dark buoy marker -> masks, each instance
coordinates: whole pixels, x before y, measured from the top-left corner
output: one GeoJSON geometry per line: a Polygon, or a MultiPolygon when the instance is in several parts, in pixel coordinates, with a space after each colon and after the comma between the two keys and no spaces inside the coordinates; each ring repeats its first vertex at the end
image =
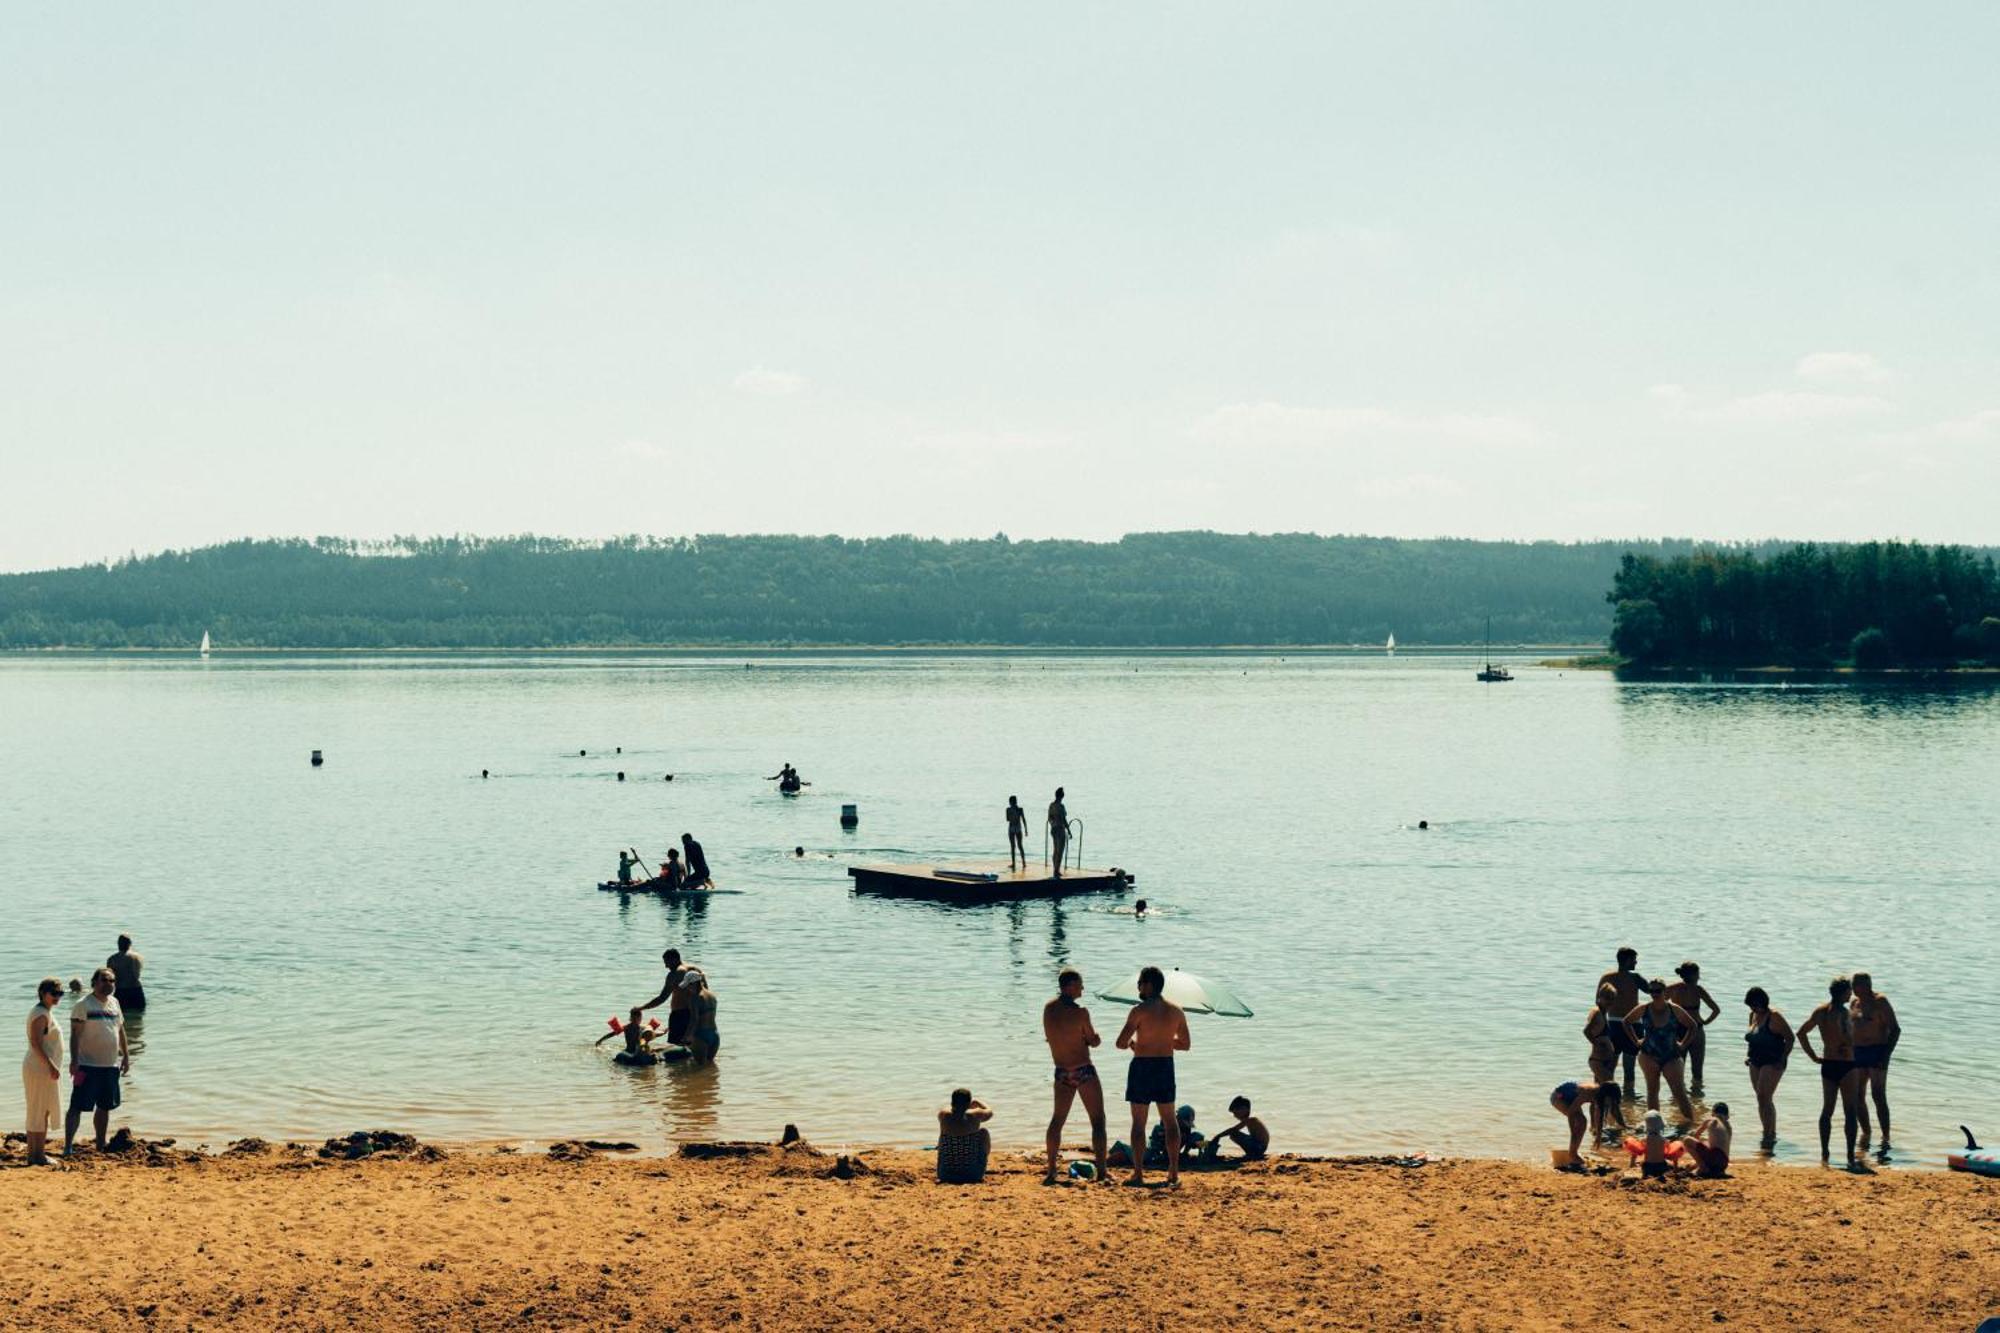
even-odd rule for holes
{"type": "Polygon", "coordinates": [[[851,829],[858,825],[858,805],[850,804],[842,804],[839,822],[842,827],[851,829]]]}
{"type": "Polygon", "coordinates": [[[324,764],[323,753],[320,749],[311,750],[310,765],[317,768],[324,764]]]}
{"type": "Polygon", "coordinates": [[[626,775],[624,771],[618,771],[616,776],[617,781],[622,782],[626,781],[626,775]]]}
{"type": "Polygon", "coordinates": [[[490,771],[486,769],[482,769],[482,779],[486,779],[490,777],[490,771]]]}

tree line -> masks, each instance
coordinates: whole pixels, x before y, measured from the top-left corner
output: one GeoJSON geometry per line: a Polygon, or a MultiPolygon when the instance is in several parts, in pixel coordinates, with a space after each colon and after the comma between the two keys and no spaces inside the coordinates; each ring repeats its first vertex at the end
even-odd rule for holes
{"type": "Polygon", "coordinates": [[[220,648],[536,648],[670,644],[965,644],[1168,647],[1382,643],[1392,631],[1401,643],[1479,643],[1489,617],[1496,643],[1601,644],[1611,626],[1602,591],[1629,549],[1664,560],[1693,549],[1691,542],[1526,543],[1181,532],[1138,534],[1113,542],[746,536],[584,542],[540,537],[242,541],[59,570],[0,576],[0,648],[192,647],[206,630],[220,648]]]}
{"type": "Polygon", "coordinates": [[[1776,552],[1708,548],[1673,556],[1634,552],[1622,557],[1607,600],[1615,606],[1610,643],[1613,652],[1640,666],[1755,665],[1828,666],[1847,664],[1866,669],[1982,662],[2000,665],[2000,582],[1992,552],[1895,542],[1872,542],[1854,545],[1801,544],[1776,552]]]}

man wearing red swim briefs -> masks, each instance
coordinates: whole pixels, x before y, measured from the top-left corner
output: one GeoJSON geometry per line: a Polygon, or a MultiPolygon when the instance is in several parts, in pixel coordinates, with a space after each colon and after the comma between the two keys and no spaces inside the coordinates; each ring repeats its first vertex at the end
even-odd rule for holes
{"type": "Polygon", "coordinates": [[[1054,1062],[1054,1107],[1046,1138],[1047,1164],[1044,1184],[1056,1183],[1061,1132],[1074,1099],[1080,1095],[1090,1120],[1097,1181],[1106,1180],[1107,1133],[1101,1086],[1088,1051],[1102,1043],[1085,1008],[1079,1003],[1084,988],[1080,972],[1067,968],[1059,974],[1059,995],[1045,1005],[1043,1016],[1044,1031],[1054,1062]]]}

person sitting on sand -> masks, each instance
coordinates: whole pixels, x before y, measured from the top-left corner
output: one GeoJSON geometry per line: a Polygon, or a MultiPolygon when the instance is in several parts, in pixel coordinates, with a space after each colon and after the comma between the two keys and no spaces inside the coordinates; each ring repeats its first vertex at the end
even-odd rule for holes
{"type": "Polygon", "coordinates": [[[1727,1103],[1719,1102],[1712,1107],[1710,1116],[1681,1141],[1683,1148],[1683,1162],[1692,1168],[1698,1178],[1721,1178],[1727,1174],[1730,1147],[1733,1135],[1727,1103]]]}
{"type": "Polygon", "coordinates": [[[1823,1162],[1830,1160],[1831,1115],[1837,1098],[1843,1109],[1848,1163],[1851,1170],[1855,1164],[1860,1080],[1854,1060],[1853,1018],[1849,1005],[1852,989],[1850,979],[1838,976],[1829,985],[1829,1002],[1818,1006],[1796,1032],[1800,1047],[1820,1068],[1824,1100],[1818,1123],[1823,1162]],[[1820,1035],[1825,1053],[1816,1052],[1809,1038],[1816,1030],[1820,1035]]]}
{"type": "MultiPolygon", "coordinates": [[[[1148,1137],[1144,1165],[1152,1167],[1171,1167],[1193,1164],[1200,1156],[1205,1144],[1204,1136],[1194,1129],[1196,1114],[1192,1105],[1180,1105],[1172,1118],[1176,1133],[1175,1159],[1170,1159],[1167,1141],[1167,1122],[1165,1118],[1153,1126],[1148,1137]]],[[[1133,1164],[1131,1147],[1122,1139],[1112,1145],[1107,1160],[1110,1165],[1125,1166],[1133,1164]]]]}
{"type": "Polygon", "coordinates": [[[1697,1093],[1702,1088],[1705,1057],[1705,1027],[1719,1017],[1721,1010],[1712,997],[1700,983],[1700,968],[1696,962],[1689,960],[1682,963],[1676,970],[1678,981],[1667,987],[1667,998],[1697,1019],[1687,1049],[1689,1085],[1697,1093]],[[1707,1010],[1706,1016],[1701,1012],[1704,1005],[1707,1010]]]}
{"type": "Polygon", "coordinates": [[[1600,1140],[1609,1121],[1616,1120],[1621,1129],[1625,1128],[1619,1086],[1613,1078],[1607,1076],[1593,1082],[1565,1082],[1552,1091],[1550,1105],[1566,1117],[1570,1128],[1569,1159],[1567,1166],[1572,1169],[1580,1167],[1580,1148],[1587,1128],[1594,1141],[1600,1140]]]}
{"type": "Polygon", "coordinates": [[[1777,1140],[1775,1090],[1783,1076],[1795,1038],[1790,1025],[1780,1012],[1772,1008],[1767,992],[1762,987],[1751,987],[1744,996],[1744,1003],[1750,1011],[1745,1039],[1748,1047],[1746,1058],[1751,1084],[1756,1097],[1762,1132],[1760,1147],[1767,1151],[1774,1147],[1777,1140]]]}
{"type": "Polygon", "coordinates": [[[992,1110],[973,1098],[968,1089],[958,1088],[951,1093],[949,1106],[938,1111],[937,1179],[940,1183],[963,1184],[979,1183],[983,1180],[990,1153],[990,1132],[984,1127],[993,1115],[992,1110]]]}
{"type": "Polygon", "coordinates": [[[1227,1142],[1236,1144],[1246,1161],[1262,1160],[1268,1153],[1270,1134],[1264,1123],[1252,1114],[1252,1103],[1247,1097],[1238,1094],[1228,1105],[1228,1110],[1235,1119],[1233,1124],[1220,1132],[1203,1147],[1201,1160],[1212,1163],[1217,1160],[1222,1145],[1227,1142]]]}
{"type": "Polygon", "coordinates": [[[1644,1125],[1643,1159],[1641,1163],[1642,1178],[1663,1178],[1668,1174],[1671,1164],[1666,1154],[1667,1141],[1663,1116],[1656,1108],[1645,1112],[1644,1125]]]}
{"type": "Polygon", "coordinates": [[[1648,1109],[1659,1109],[1659,1084],[1664,1076],[1684,1125],[1693,1121],[1695,1115],[1683,1081],[1683,1057],[1697,1025],[1691,1015],[1667,998],[1665,981],[1656,977],[1646,983],[1650,1000],[1632,1009],[1621,1024],[1639,1050],[1639,1066],[1646,1080],[1648,1109]]]}

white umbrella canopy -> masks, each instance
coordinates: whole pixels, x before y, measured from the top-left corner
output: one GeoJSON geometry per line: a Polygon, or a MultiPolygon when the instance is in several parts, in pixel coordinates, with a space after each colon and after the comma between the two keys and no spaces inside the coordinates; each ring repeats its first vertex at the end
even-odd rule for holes
{"type": "MultiPolygon", "coordinates": [[[[1241,998],[1222,984],[1176,968],[1165,972],[1164,998],[1189,1012],[1222,1016],[1253,1017],[1253,1012],[1241,998]]],[[[1140,1001],[1138,974],[1134,975],[1111,988],[1097,992],[1099,999],[1135,1005],[1140,1001]]]]}

